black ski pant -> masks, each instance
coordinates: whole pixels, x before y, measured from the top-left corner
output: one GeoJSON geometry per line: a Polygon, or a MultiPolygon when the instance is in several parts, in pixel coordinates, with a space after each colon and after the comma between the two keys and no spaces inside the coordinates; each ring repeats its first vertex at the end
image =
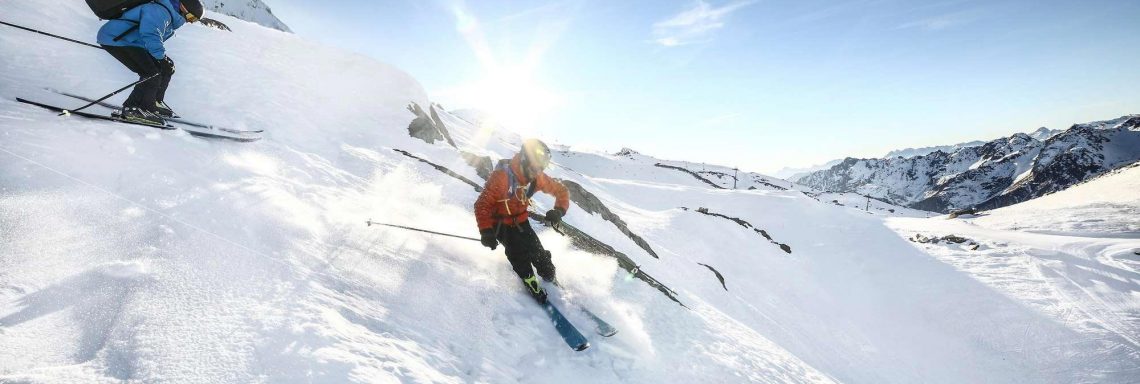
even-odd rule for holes
{"type": "Polygon", "coordinates": [[[525,279],[532,276],[536,271],[545,281],[555,281],[555,268],[551,259],[551,253],[544,249],[537,235],[528,222],[524,221],[516,225],[501,224],[498,233],[497,238],[504,247],[506,255],[513,269],[520,278],[525,279]]]}
{"type": "Polygon", "coordinates": [[[165,93],[173,75],[173,70],[165,71],[148,51],[142,47],[122,46],[112,46],[102,45],[105,50],[142,79],[155,74],[159,75],[135,86],[128,98],[123,104],[124,107],[136,107],[150,111],[156,111],[156,102],[164,100],[165,93]]]}

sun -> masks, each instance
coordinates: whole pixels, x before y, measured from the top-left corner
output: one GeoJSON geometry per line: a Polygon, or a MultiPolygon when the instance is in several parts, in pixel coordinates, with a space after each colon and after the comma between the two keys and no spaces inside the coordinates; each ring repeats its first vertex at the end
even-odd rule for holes
{"type": "Polygon", "coordinates": [[[525,136],[533,136],[550,124],[556,112],[564,107],[567,99],[540,79],[543,56],[562,33],[535,33],[528,49],[519,55],[503,54],[492,49],[494,45],[489,43],[481,21],[468,10],[465,2],[457,2],[450,8],[455,18],[456,30],[470,48],[480,69],[475,76],[460,85],[455,85],[437,94],[456,107],[465,109],[469,108],[480,110],[497,125],[525,136]]]}
{"type": "Polygon", "coordinates": [[[448,96],[467,108],[474,108],[486,113],[495,123],[520,134],[535,133],[549,123],[554,114],[565,102],[563,97],[534,78],[531,71],[524,68],[498,69],[486,74],[482,79],[453,90],[448,96]]]}

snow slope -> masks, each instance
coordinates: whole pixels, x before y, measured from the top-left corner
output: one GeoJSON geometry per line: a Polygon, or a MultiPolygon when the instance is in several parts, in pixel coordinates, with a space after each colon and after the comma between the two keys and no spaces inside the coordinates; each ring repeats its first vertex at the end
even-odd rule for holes
{"type": "Polygon", "coordinates": [[[992,211],[976,220],[988,227],[1045,233],[1076,233],[1080,234],[1140,238],[1140,192],[1140,161],[1065,190],[1022,203],[992,211]]]}
{"type": "MultiPolygon", "coordinates": [[[[181,133],[65,117],[13,101],[14,97],[53,98],[42,87],[99,95],[132,80],[119,64],[100,51],[6,28],[0,34],[0,142],[0,346],[0,382],[411,382],[690,383],[1135,382],[1140,368],[1131,296],[1135,268],[1124,262],[1127,238],[1086,241],[1081,249],[1107,249],[1124,280],[1098,286],[1098,295],[1015,296],[1002,281],[981,279],[941,255],[908,242],[900,231],[951,222],[939,219],[889,219],[817,199],[758,175],[747,180],[757,189],[719,189],[658,162],[686,168],[693,164],[564,151],[556,151],[551,175],[583,185],[658,251],[655,259],[603,218],[572,206],[566,221],[612,246],[676,292],[684,307],[621,270],[613,258],[582,252],[554,231],[537,227],[566,287],[554,297],[594,345],[582,353],[567,348],[521,287],[502,254],[469,241],[363,224],[368,219],[469,236],[476,234],[471,207],[478,193],[468,184],[394,150],[402,150],[482,183],[460,151],[500,160],[513,154],[518,136],[488,130],[446,113],[440,114],[458,148],[439,141],[434,146],[408,136],[409,104],[432,105],[417,80],[387,65],[247,23],[233,23],[234,33],[190,26],[170,42],[180,69],[167,100],[185,115],[212,123],[267,130],[262,141],[248,144],[203,140],[181,133]],[[587,305],[622,330],[609,339],[590,334],[587,320],[570,304],[587,305]],[[1087,316],[1050,308],[1053,302],[1086,309],[1087,316]],[[752,227],[696,211],[697,207],[745,221],[752,227]],[[759,235],[756,228],[792,249],[789,254],[759,235]],[[1093,306],[1099,299],[1114,299],[1114,306],[1093,306]],[[211,55],[180,55],[208,48],[211,55]],[[720,272],[723,285],[704,264],[720,272]]],[[[9,4],[5,17],[67,36],[90,36],[98,25],[83,4],[60,0],[9,4]]],[[[1049,289],[1055,280],[1019,280],[1016,292],[1049,289]]],[[[1039,241],[1010,234],[1012,248],[1039,241]]],[[[1004,260],[979,259],[976,263],[1007,267],[1004,260]]],[[[539,212],[551,205],[549,197],[539,196],[539,212]]]]}

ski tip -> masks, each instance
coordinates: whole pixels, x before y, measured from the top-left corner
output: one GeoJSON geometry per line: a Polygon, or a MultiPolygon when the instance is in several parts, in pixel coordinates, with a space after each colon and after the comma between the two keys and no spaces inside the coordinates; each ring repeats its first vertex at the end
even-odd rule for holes
{"type": "Polygon", "coordinates": [[[577,351],[583,351],[589,348],[590,346],[591,345],[587,342],[577,346],[577,347],[574,348],[576,352],[577,351]]]}
{"type": "Polygon", "coordinates": [[[597,331],[600,336],[607,337],[607,338],[615,335],[619,332],[616,330],[605,331],[601,330],[597,330],[597,331]]]}

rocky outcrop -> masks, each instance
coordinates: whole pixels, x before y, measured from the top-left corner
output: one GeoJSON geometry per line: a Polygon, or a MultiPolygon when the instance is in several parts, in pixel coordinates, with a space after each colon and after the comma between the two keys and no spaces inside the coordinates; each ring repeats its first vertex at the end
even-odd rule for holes
{"type": "MultiPolygon", "coordinates": [[[[750,229],[757,233],[773,244],[777,246],[782,250],[789,254],[793,253],[789,245],[777,242],[764,230],[755,227],[743,219],[732,217],[718,213],[710,212],[707,208],[701,207],[696,209],[696,212],[711,216],[719,217],[730,220],[745,228],[750,229]]],[[[690,209],[682,206],[681,209],[688,211],[690,209]]]]}
{"type": "Polygon", "coordinates": [[[393,149],[393,150],[406,156],[427,164],[432,167],[473,187],[477,192],[481,192],[484,188],[482,186],[458,174],[443,166],[434,163],[414,155],[406,151],[398,149],[393,149]]]}
{"type": "Polygon", "coordinates": [[[656,163],[655,166],[663,168],[676,170],[687,173],[701,181],[717,189],[726,189],[704,177],[697,173],[682,167],[673,166],[665,164],[660,163],[656,163]]]}
{"type": "Polygon", "coordinates": [[[208,27],[225,31],[233,31],[230,27],[219,21],[213,19],[207,18],[201,18],[198,22],[202,25],[208,27]]]}
{"type": "Polygon", "coordinates": [[[494,164],[489,156],[480,156],[464,151],[460,151],[461,155],[468,164],[474,168],[476,172],[482,179],[487,180],[490,176],[490,174],[493,170],[494,164]]]}
{"type": "Polygon", "coordinates": [[[728,291],[723,275],[717,270],[711,266],[701,263],[697,263],[700,265],[704,266],[714,273],[717,279],[718,279],[722,286],[725,291],[728,291]]]}
{"type": "Polygon", "coordinates": [[[410,136],[423,140],[429,144],[433,144],[437,141],[444,140],[453,147],[457,147],[450,135],[445,125],[439,117],[434,106],[429,106],[429,111],[425,112],[418,104],[413,102],[408,105],[408,110],[417,116],[409,125],[408,130],[410,136]]]}
{"type": "MultiPolygon", "coordinates": [[[[653,287],[671,300],[687,308],[677,297],[677,293],[643,271],[639,265],[623,253],[567,223],[561,222],[554,229],[559,233],[569,238],[572,246],[590,253],[615,258],[619,267],[627,271],[631,276],[640,280],[653,287]]],[[[529,218],[546,226],[545,216],[536,212],[530,211],[529,218]]]]}
{"type": "Polygon", "coordinates": [[[570,180],[559,180],[569,191],[571,200],[580,208],[590,214],[598,214],[605,220],[613,224],[624,234],[642,249],[655,258],[660,258],[657,254],[644,239],[630,230],[625,222],[617,215],[611,211],[594,195],[580,185],[570,180]]]}
{"type": "Polygon", "coordinates": [[[952,234],[940,237],[934,236],[925,236],[921,234],[917,234],[907,240],[913,242],[923,244],[957,244],[962,246],[969,250],[979,250],[982,245],[973,240],[952,234]]]}

